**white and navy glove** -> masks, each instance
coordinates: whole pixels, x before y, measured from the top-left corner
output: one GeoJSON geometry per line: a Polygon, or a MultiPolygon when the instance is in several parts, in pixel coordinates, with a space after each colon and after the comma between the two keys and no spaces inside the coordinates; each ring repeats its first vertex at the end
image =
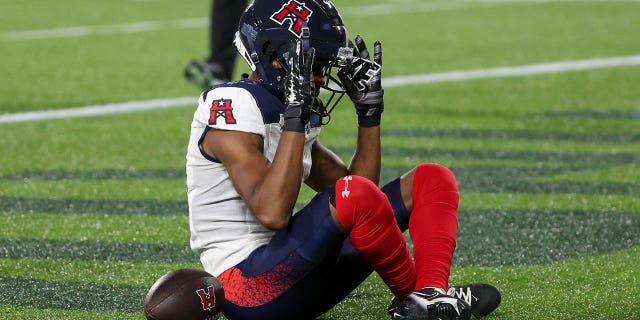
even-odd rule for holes
{"type": "Polygon", "coordinates": [[[283,116],[284,120],[283,131],[292,131],[304,133],[306,126],[309,121],[311,107],[314,101],[314,81],[312,81],[312,68],[315,51],[313,47],[304,52],[304,51],[302,39],[292,41],[287,62],[289,67],[289,71],[285,77],[284,90],[284,101],[286,108],[283,116]]]}
{"type": "Polygon", "coordinates": [[[358,35],[355,39],[355,45],[353,57],[349,65],[340,69],[338,76],[345,88],[347,94],[354,103],[358,117],[358,122],[361,127],[371,127],[380,125],[381,115],[384,109],[383,97],[384,91],[381,84],[382,54],[380,41],[374,42],[374,51],[373,60],[371,59],[363,39],[358,35]]]}

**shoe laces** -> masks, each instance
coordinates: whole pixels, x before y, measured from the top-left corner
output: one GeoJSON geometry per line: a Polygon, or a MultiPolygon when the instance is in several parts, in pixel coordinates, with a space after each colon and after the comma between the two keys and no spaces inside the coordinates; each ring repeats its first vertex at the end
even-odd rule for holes
{"type": "Polygon", "coordinates": [[[447,292],[447,295],[463,300],[469,304],[470,306],[472,302],[472,298],[471,287],[466,286],[468,287],[460,287],[458,288],[454,287],[450,287],[447,292]]]}

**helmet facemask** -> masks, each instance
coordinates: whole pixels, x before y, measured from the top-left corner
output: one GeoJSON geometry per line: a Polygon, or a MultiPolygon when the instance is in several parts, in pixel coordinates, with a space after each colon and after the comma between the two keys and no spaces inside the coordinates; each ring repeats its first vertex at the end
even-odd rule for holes
{"type": "Polygon", "coordinates": [[[323,63],[321,62],[314,64],[314,68],[322,69],[317,72],[314,69],[314,74],[321,74],[324,79],[323,84],[320,88],[317,88],[317,95],[319,95],[321,88],[328,92],[329,96],[324,104],[317,98],[319,106],[314,110],[312,107],[312,111],[316,113],[321,117],[323,125],[329,123],[331,118],[330,114],[339,103],[346,93],[346,89],[338,78],[331,73],[334,69],[339,71],[342,68],[346,67],[350,64],[353,54],[353,48],[347,47],[341,47],[333,58],[323,63]]]}

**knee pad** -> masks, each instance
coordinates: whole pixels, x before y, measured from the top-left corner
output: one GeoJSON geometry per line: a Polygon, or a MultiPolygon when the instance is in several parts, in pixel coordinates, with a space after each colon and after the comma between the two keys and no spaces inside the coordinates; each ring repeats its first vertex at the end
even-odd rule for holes
{"type": "Polygon", "coordinates": [[[376,210],[383,206],[390,206],[387,198],[377,185],[367,178],[355,175],[350,175],[340,178],[335,185],[335,199],[336,207],[341,224],[346,231],[350,231],[358,220],[369,219],[373,219],[377,216],[382,215],[378,212],[388,213],[392,222],[395,220],[392,210],[376,210]]]}
{"type": "Polygon", "coordinates": [[[414,174],[413,191],[415,193],[417,188],[424,188],[426,192],[435,191],[445,191],[458,190],[457,181],[454,173],[448,168],[442,165],[433,163],[424,163],[417,166],[414,174]]]}

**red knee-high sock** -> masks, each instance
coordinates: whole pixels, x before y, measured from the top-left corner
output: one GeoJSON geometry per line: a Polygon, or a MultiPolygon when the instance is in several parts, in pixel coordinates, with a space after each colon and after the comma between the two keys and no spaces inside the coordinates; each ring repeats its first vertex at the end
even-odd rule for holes
{"type": "Polygon", "coordinates": [[[417,275],[416,290],[426,287],[448,288],[448,282],[453,255],[456,245],[456,238],[458,223],[458,209],[459,195],[455,176],[448,168],[435,164],[422,164],[417,167],[415,172],[412,193],[414,207],[409,222],[409,229],[414,247],[414,257],[417,275]]]}
{"type": "Polygon", "coordinates": [[[346,176],[337,181],[335,187],[335,201],[340,223],[349,234],[349,238],[353,246],[376,271],[394,294],[397,299],[402,299],[414,291],[416,275],[413,260],[412,260],[405,240],[395,220],[392,208],[387,198],[374,183],[365,178],[357,176],[346,176]]]}

